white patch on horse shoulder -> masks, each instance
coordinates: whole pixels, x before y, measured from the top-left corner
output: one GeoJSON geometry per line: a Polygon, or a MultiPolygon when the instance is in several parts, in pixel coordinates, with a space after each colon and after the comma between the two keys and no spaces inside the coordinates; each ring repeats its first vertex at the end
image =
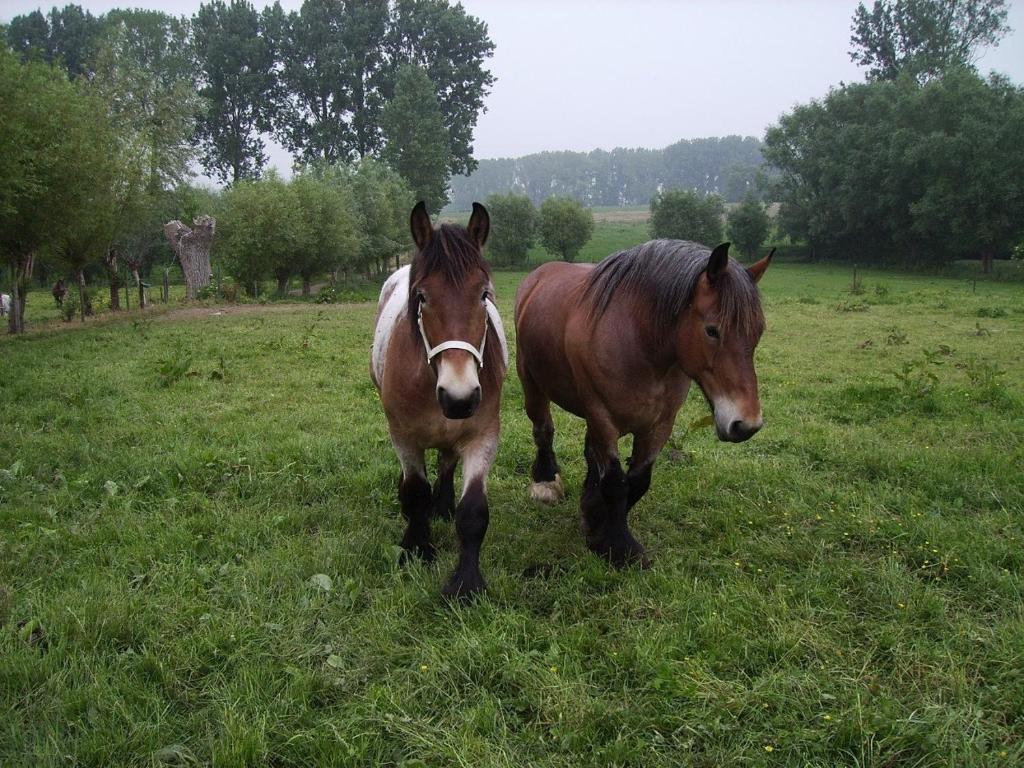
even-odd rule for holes
{"type": "Polygon", "coordinates": [[[507,370],[509,360],[507,340],[499,311],[495,304],[490,299],[486,299],[485,305],[490,324],[493,326],[500,341],[503,363],[507,370]]]}
{"type": "Polygon", "coordinates": [[[542,504],[554,504],[560,501],[564,498],[564,489],[560,474],[556,474],[554,481],[542,481],[531,483],[529,491],[531,499],[542,504]]]}
{"type": "Polygon", "coordinates": [[[371,365],[378,387],[383,381],[386,354],[394,328],[407,314],[409,295],[409,282],[410,266],[406,265],[391,275],[382,288],[378,306],[378,317],[371,354],[371,365]]]}

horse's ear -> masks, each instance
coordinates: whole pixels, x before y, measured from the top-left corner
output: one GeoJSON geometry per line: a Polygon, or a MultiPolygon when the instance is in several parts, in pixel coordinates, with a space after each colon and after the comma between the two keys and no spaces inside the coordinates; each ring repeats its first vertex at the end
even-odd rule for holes
{"type": "Polygon", "coordinates": [[[770,264],[776,248],[772,248],[770,252],[763,258],[746,269],[756,284],[759,281],[770,264]]]}
{"type": "Polygon", "coordinates": [[[467,232],[476,243],[479,248],[483,248],[489,234],[490,224],[489,215],[485,207],[481,203],[473,202],[473,211],[467,227],[467,232]]]}
{"type": "Polygon", "coordinates": [[[424,201],[419,201],[413,209],[410,216],[410,228],[413,240],[419,250],[423,250],[429,242],[433,234],[433,226],[426,208],[424,201]]]}
{"type": "Polygon", "coordinates": [[[711,254],[706,271],[709,281],[714,282],[716,278],[725,272],[728,266],[728,253],[730,246],[730,242],[724,242],[714,248],[711,254]]]}

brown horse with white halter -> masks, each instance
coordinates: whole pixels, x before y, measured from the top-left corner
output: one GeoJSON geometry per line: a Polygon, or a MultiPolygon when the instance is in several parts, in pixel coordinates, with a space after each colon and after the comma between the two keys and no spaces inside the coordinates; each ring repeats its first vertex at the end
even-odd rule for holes
{"type": "Polygon", "coordinates": [[[586,477],[581,499],[581,526],[589,548],[618,566],[648,560],[627,525],[627,513],[648,490],[654,461],[671,434],[676,415],[694,381],[712,406],[718,439],[735,442],[746,440],[763,426],[752,354],[764,330],[764,318],[756,285],[771,261],[772,253],[747,269],[728,257],[729,242],[712,250],[687,241],[656,240],[610,256],[596,266],[555,262],[541,266],[525,278],[516,295],[517,367],[538,453],[532,468],[531,496],[548,503],[562,498],[562,483],[553,449],[551,402],[586,420],[586,477]],[[618,456],[618,439],[633,434],[633,453],[624,474],[618,456]]]}
{"type": "Polygon", "coordinates": [[[468,598],[486,587],[479,568],[479,553],[489,522],[485,483],[497,449],[501,391],[507,368],[507,345],[494,297],[489,268],[480,253],[489,233],[489,218],[484,206],[475,203],[467,228],[446,223],[435,230],[422,201],[412,211],[410,225],[417,251],[410,265],[396,271],[381,289],[370,371],[387,417],[391,439],[403,469],[398,498],[407,524],[400,546],[430,562],[436,557],[430,530],[430,517],[454,515],[460,549],[457,567],[442,591],[449,597],[468,598]],[[424,453],[429,448],[438,450],[438,477],[432,490],[427,480],[424,453]],[[463,460],[463,490],[457,506],[454,501],[454,474],[458,460],[463,460]]]}

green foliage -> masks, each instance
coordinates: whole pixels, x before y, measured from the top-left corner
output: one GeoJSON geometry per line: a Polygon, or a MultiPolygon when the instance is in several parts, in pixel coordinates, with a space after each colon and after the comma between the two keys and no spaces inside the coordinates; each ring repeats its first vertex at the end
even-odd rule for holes
{"type": "Polygon", "coordinates": [[[192,359],[191,355],[181,350],[177,350],[174,354],[165,359],[159,361],[156,368],[157,374],[157,382],[160,387],[169,388],[183,379],[190,371],[192,359]]]}
{"type": "Polygon", "coordinates": [[[354,197],[348,185],[333,184],[322,176],[307,172],[297,175],[291,182],[291,190],[295,196],[298,214],[298,229],[293,263],[295,272],[308,282],[315,274],[344,265],[353,265],[357,262],[359,245],[358,216],[354,197]]]}
{"type": "Polygon", "coordinates": [[[408,221],[410,212],[415,202],[413,194],[404,179],[386,165],[371,158],[365,158],[352,166],[337,170],[339,183],[349,183],[360,221],[360,245],[358,257],[354,263],[343,265],[346,269],[366,271],[372,268],[383,268],[381,262],[405,251],[411,244],[408,221]]]}
{"type": "Polygon", "coordinates": [[[760,251],[762,245],[768,236],[771,222],[769,217],[763,205],[752,193],[748,193],[744,198],[741,204],[730,212],[727,223],[727,236],[738,248],[741,254],[751,261],[755,260],[761,256],[760,251]]]}
{"type": "Polygon", "coordinates": [[[381,112],[380,124],[385,143],[380,156],[405,179],[417,200],[424,200],[429,212],[436,215],[448,201],[447,191],[451,149],[435,87],[423,69],[413,65],[406,65],[399,69],[396,79],[394,95],[381,112]]]}
{"type": "Polygon", "coordinates": [[[540,218],[539,231],[541,243],[546,250],[569,262],[574,261],[580,250],[590,239],[594,230],[594,218],[592,212],[586,209],[575,200],[567,197],[549,197],[541,205],[539,211],[540,218]]]}
{"type": "Polygon", "coordinates": [[[203,169],[223,182],[237,183],[241,179],[259,177],[266,160],[261,132],[270,130],[277,83],[275,68],[275,52],[266,29],[275,24],[274,15],[282,12],[279,5],[268,7],[261,16],[248,0],[213,0],[200,6],[191,23],[200,73],[200,94],[208,107],[199,119],[197,135],[201,143],[203,169]]]}
{"type": "Polygon", "coordinates": [[[252,287],[257,286],[271,274],[288,276],[296,272],[293,260],[299,240],[300,218],[296,197],[287,183],[274,173],[268,173],[261,179],[240,181],[224,193],[215,249],[230,272],[251,295],[257,290],[252,287]]]}
{"type": "Polygon", "coordinates": [[[902,76],[909,76],[923,82],[958,68],[971,67],[981,47],[995,45],[1010,30],[1007,21],[1008,8],[1005,0],[876,0],[869,11],[863,2],[859,3],[853,18],[850,59],[859,65],[868,67],[868,78],[894,80],[902,76]]]}
{"type": "Polygon", "coordinates": [[[92,74],[92,58],[100,44],[104,29],[103,21],[77,5],[68,4],[61,8],[54,6],[45,17],[39,9],[23,16],[14,17],[6,29],[7,40],[12,49],[20,53],[24,60],[39,60],[63,68],[71,79],[81,75],[88,76],[92,74]]]}
{"type": "Polygon", "coordinates": [[[535,243],[538,224],[538,213],[528,196],[511,193],[505,194],[492,194],[483,202],[490,216],[491,228],[487,245],[488,259],[491,263],[501,266],[512,266],[524,264],[528,253],[535,243]]]}
{"type": "Polygon", "coordinates": [[[832,91],[825,99],[798,107],[768,130],[764,151],[766,160],[779,171],[775,189],[782,203],[779,222],[791,237],[807,241],[813,252],[862,261],[896,260],[914,264],[947,264],[958,259],[1007,255],[1024,233],[1024,201],[1018,181],[1024,174],[1024,92],[998,76],[985,81],[969,72],[955,71],[921,86],[910,78],[847,86],[832,91]]]}
{"type": "Polygon", "coordinates": [[[671,189],[656,194],[650,201],[650,231],[652,237],[694,241],[712,247],[722,241],[722,220],[725,211],[722,199],[716,195],[704,195],[691,190],[671,189]]]}

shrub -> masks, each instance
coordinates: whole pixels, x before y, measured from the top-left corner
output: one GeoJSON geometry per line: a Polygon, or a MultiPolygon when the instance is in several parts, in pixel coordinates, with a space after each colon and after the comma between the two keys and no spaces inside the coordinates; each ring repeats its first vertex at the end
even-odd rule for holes
{"type": "Polygon", "coordinates": [[[688,190],[675,189],[662,192],[653,197],[650,204],[651,211],[650,228],[652,237],[688,240],[712,246],[722,241],[722,218],[724,214],[724,204],[721,198],[716,195],[704,195],[688,190]]]}
{"type": "Polygon", "coordinates": [[[770,227],[770,219],[761,202],[749,192],[740,205],[735,208],[728,217],[727,234],[729,238],[746,258],[752,261],[758,259],[758,252],[768,235],[770,227]]]}
{"type": "Polygon", "coordinates": [[[538,213],[528,195],[508,194],[492,194],[486,198],[485,203],[491,222],[491,231],[488,243],[488,253],[490,261],[496,265],[511,266],[523,264],[530,249],[534,244],[537,226],[538,213]]]}
{"type": "Polygon", "coordinates": [[[540,207],[540,233],[542,246],[551,253],[559,256],[567,261],[572,262],[582,248],[591,238],[594,228],[593,214],[576,201],[567,197],[548,197],[540,207]]]}

